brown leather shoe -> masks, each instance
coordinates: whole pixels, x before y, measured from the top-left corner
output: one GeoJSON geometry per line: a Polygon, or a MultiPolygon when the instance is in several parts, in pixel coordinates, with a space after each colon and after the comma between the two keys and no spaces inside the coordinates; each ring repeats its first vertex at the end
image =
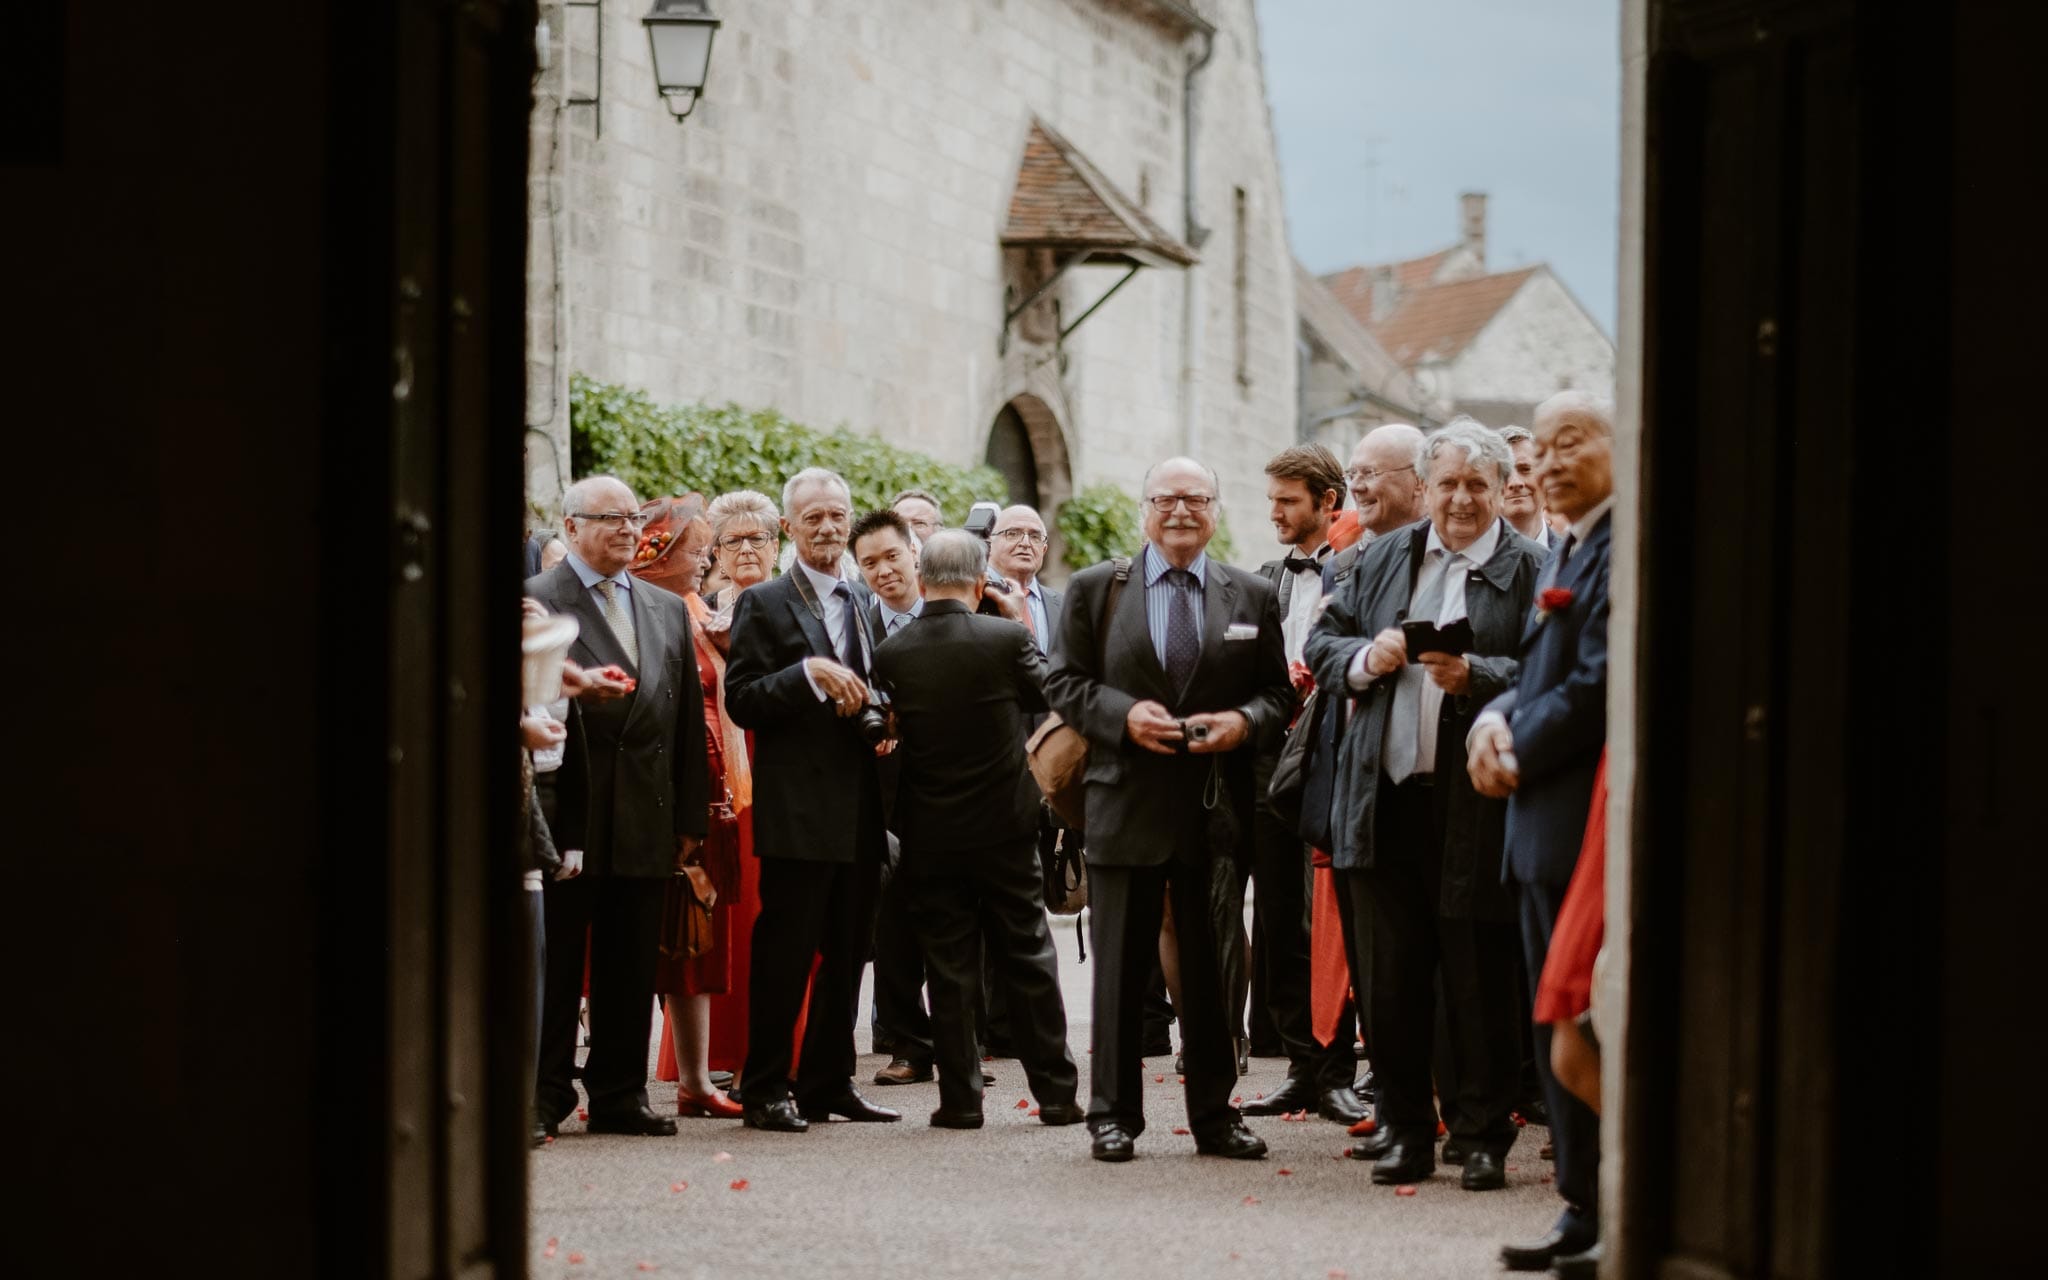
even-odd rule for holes
{"type": "Polygon", "coordinates": [[[873,1079],[874,1084],[880,1086],[906,1085],[931,1081],[934,1077],[933,1068],[930,1063],[918,1063],[900,1056],[894,1058],[889,1064],[877,1072],[873,1079]]]}

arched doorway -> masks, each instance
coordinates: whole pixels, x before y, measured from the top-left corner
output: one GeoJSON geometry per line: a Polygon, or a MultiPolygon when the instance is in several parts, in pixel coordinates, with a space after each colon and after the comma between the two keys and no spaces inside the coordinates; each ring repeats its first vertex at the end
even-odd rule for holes
{"type": "Polygon", "coordinates": [[[991,431],[984,460],[1002,475],[1007,486],[1007,503],[1028,505],[1036,509],[1041,507],[1036,455],[1025,420],[1013,404],[1006,404],[998,414],[991,431]]]}

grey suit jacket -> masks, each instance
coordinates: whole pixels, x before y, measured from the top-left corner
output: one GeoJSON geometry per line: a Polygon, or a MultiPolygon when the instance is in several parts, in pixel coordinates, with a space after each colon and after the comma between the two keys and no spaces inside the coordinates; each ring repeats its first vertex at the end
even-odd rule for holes
{"type": "Polygon", "coordinates": [[[581,627],[569,657],[584,666],[618,665],[635,675],[636,691],[619,700],[579,703],[587,747],[589,796],[585,844],[587,873],[664,878],[673,872],[678,836],[702,836],[707,829],[709,788],[704,707],[688,610],[680,596],[638,578],[628,591],[641,663],[631,664],[589,590],[584,587],[570,564],[565,562],[526,581],[525,591],[551,611],[575,616],[581,627]]]}

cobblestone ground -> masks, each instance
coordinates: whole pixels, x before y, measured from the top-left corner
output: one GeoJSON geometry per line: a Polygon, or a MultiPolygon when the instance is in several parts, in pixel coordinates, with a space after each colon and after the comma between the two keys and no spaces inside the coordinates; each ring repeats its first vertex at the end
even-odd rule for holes
{"type": "MultiPolygon", "coordinates": [[[[1273,1149],[1264,1162],[1233,1162],[1195,1156],[1191,1138],[1170,1132],[1186,1122],[1170,1058],[1147,1061],[1147,1132],[1134,1162],[1116,1167],[1089,1160],[1085,1127],[1046,1128],[1029,1116],[1021,1068],[1013,1061],[996,1062],[982,1131],[935,1131],[924,1120],[937,1101],[936,1084],[870,1089],[864,1082],[887,1060],[863,1056],[859,1080],[869,1096],[905,1112],[903,1122],[884,1125],[825,1124],[804,1135],[762,1134],[725,1120],[681,1119],[677,1138],[589,1136],[574,1119],[533,1161],[532,1266],[535,1277],[660,1276],[680,1277],[905,1276],[921,1280],[997,1277],[1301,1277],[1305,1280],[1493,1276],[1501,1241],[1539,1235],[1557,1213],[1548,1164],[1537,1156],[1546,1131],[1531,1126],[1509,1158],[1508,1188],[1494,1193],[1464,1193],[1448,1167],[1407,1197],[1369,1183],[1366,1165],[1341,1157],[1351,1140],[1333,1123],[1252,1117],[1247,1122],[1273,1149]]],[[[1073,1049],[1086,1077],[1090,968],[1077,963],[1071,921],[1058,926],[1073,1049]]],[[[1285,1061],[1256,1059],[1242,1085],[1246,1099],[1283,1081],[1285,1061]]],[[[672,1108],[673,1085],[651,1087],[657,1111],[672,1108]]]]}

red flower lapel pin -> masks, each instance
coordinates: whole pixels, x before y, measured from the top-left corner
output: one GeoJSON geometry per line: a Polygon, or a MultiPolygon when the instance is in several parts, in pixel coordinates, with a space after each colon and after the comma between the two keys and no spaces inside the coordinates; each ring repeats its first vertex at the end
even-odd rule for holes
{"type": "Polygon", "coordinates": [[[1574,600],[1574,593],[1568,588],[1552,587],[1544,590],[1539,594],[1536,620],[1540,625],[1554,612],[1561,611],[1569,608],[1574,600]]]}

